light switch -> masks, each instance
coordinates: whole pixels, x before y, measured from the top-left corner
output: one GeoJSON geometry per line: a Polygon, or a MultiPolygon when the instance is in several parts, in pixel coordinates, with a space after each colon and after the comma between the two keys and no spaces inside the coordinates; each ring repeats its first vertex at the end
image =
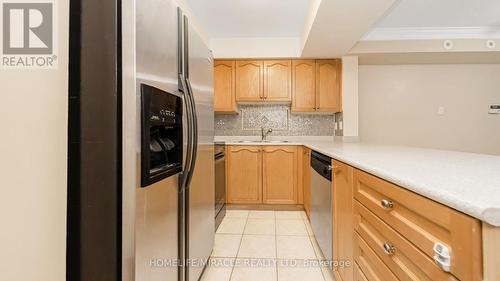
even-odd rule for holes
{"type": "Polygon", "coordinates": [[[500,105],[490,105],[489,112],[489,114],[500,114],[500,105]]]}

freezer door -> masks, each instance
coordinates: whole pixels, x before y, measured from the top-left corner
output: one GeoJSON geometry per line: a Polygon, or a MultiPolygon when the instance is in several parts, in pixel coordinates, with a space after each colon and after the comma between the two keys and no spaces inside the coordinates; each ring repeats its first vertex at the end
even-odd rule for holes
{"type": "MultiPolygon", "coordinates": [[[[177,280],[179,271],[175,263],[178,259],[179,239],[183,235],[178,235],[178,175],[174,175],[145,188],[140,188],[138,181],[136,192],[136,281],[154,281],[177,280]]],[[[136,1],[136,44],[137,90],[136,94],[137,108],[140,108],[140,84],[144,83],[176,95],[181,96],[178,90],[177,81],[177,10],[172,1],[158,0],[150,0],[146,1],[136,1]]],[[[138,165],[137,170],[138,179],[140,174],[140,168],[138,165]]],[[[139,154],[137,163],[141,163],[139,154]]],[[[141,137],[137,136],[138,143],[141,137]]],[[[139,118],[137,124],[140,124],[139,118]]]]}
{"type": "MultiPolygon", "coordinates": [[[[198,125],[197,137],[198,141],[196,163],[194,167],[193,176],[190,185],[186,194],[189,198],[187,243],[188,258],[196,262],[208,259],[213,248],[215,225],[215,204],[214,129],[213,92],[213,62],[211,53],[197,33],[189,26],[188,32],[189,78],[195,102],[198,125]]],[[[198,280],[203,270],[203,264],[194,264],[188,268],[188,281],[194,281],[198,280]]]]}
{"type": "Polygon", "coordinates": [[[137,88],[137,97],[140,101],[140,84],[144,83],[176,95],[182,96],[178,89],[178,51],[177,8],[171,0],[149,0],[147,1],[137,1],[136,6],[136,58],[137,88]]]}
{"type": "Polygon", "coordinates": [[[154,281],[177,280],[178,276],[178,268],[175,263],[177,259],[178,253],[177,217],[178,213],[177,189],[178,181],[178,176],[172,176],[145,188],[137,188],[136,193],[136,280],[139,281],[154,281]]]}

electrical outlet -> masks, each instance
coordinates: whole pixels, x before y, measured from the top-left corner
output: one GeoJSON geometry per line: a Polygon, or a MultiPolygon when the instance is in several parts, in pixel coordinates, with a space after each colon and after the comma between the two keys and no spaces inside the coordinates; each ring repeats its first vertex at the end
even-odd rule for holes
{"type": "Polygon", "coordinates": [[[443,106],[438,106],[438,110],[437,111],[438,115],[445,115],[445,107],[443,106]]]}

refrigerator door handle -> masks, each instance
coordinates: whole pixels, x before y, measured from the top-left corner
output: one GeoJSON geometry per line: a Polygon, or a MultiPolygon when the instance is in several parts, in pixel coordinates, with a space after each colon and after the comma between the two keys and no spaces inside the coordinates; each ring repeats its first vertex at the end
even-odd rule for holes
{"type": "Polygon", "coordinates": [[[192,133],[193,131],[192,138],[192,155],[190,165],[188,168],[188,171],[185,188],[188,189],[191,181],[196,163],[197,158],[198,136],[198,123],[196,111],[196,106],[194,98],[191,84],[189,78],[185,78],[185,82],[187,87],[187,96],[190,100],[192,117],[192,133]]]}
{"type": "Polygon", "coordinates": [[[180,82],[181,81],[183,89],[185,89],[184,94],[184,99],[186,106],[187,135],[187,145],[186,160],[185,165],[181,174],[180,189],[183,190],[187,187],[188,181],[188,176],[190,172],[191,164],[193,160],[193,139],[194,141],[193,134],[194,129],[193,122],[194,122],[193,117],[196,114],[193,114],[192,99],[189,97],[188,88],[186,84],[184,76],[180,73],[179,78],[180,82]]]}

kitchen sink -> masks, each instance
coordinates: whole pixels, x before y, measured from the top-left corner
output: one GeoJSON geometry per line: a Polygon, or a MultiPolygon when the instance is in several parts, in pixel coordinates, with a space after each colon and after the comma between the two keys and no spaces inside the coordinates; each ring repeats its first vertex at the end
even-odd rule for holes
{"type": "Polygon", "coordinates": [[[284,140],[265,140],[260,142],[271,143],[287,143],[290,141],[284,140]]]}

